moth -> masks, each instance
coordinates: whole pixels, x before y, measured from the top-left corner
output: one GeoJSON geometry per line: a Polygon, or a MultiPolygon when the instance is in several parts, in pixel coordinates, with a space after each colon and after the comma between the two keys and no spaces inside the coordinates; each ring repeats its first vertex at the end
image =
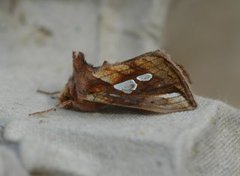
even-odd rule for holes
{"type": "MultiPolygon", "coordinates": [[[[97,111],[108,105],[118,106],[143,110],[160,113],[169,113],[196,109],[197,104],[191,91],[190,85],[191,81],[187,73],[183,67],[173,62],[169,56],[159,49],[155,51],[146,53],[120,63],[111,64],[106,61],[99,67],[94,67],[86,62],[83,52],[73,52],[73,74],[69,79],[63,90],[58,97],[59,101],[58,107],[77,110],[80,111],[97,111]]],[[[52,107],[51,109],[44,111],[31,114],[30,115],[56,110],[52,107]]]]}

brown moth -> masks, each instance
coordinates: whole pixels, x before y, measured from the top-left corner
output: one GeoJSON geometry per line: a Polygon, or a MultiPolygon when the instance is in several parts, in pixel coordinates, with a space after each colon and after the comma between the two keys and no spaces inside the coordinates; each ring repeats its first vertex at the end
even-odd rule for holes
{"type": "MultiPolygon", "coordinates": [[[[183,67],[173,62],[170,57],[160,50],[146,53],[126,61],[114,64],[110,64],[106,60],[101,67],[94,67],[86,62],[83,53],[79,52],[73,52],[73,74],[69,79],[63,91],[60,93],[58,106],[68,109],[73,109],[81,111],[97,111],[101,108],[107,105],[111,105],[132,108],[161,113],[167,113],[191,110],[195,109],[197,105],[190,88],[190,79],[183,67]]],[[[34,114],[55,110],[55,107],[46,111],[38,112],[34,114]]]]}

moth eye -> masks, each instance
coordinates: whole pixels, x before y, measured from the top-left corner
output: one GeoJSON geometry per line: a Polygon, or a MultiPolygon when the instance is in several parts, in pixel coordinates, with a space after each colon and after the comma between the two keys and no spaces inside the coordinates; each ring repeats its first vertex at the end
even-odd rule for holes
{"type": "Polygon", "coordinates": [[[66,95],[64,97],[65,99],[69,99],[70,97],[66,95]]]}
{"type": "Polygon", "coordinates": [[[137,86],[137,83],[133,80],[129,80],[122,82],[114,85],[113,87],[116,89],[128,94],[132,93],[132,91],[136,90],[137,86]]]}
{"type": "Polygon", "coordinates": [[[145,74],[143,74],[136,77],[137,80],[142,81],[147,81],[151,80],[153,76],[151,75],[153,74],[147,73],[145,74]]]}

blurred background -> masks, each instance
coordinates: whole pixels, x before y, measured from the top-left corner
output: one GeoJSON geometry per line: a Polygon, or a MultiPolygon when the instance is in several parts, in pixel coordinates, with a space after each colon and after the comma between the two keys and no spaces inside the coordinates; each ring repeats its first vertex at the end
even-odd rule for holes
{"type": "Polygon", "coordinates": [[[61,81],[64,85],[71,72],[71,51],[80,50],[85,53],[87,61],[95,65],[99,65],[106,59],[112,62],[121,61],[152,50],[162,48],[172,56],[173,60],[183,65],[189,73],[192,79],[194,92],[198,95],[222,100],[236,107],[240,107],[240,75],[240,1],[235,0],[133,0],[0,0],[0,70],[12,70],[12,74],[24,71],[28,75],[37,73],[36,80],[37,87],[43,87],[48,84],[55,85],[61,81]]]}

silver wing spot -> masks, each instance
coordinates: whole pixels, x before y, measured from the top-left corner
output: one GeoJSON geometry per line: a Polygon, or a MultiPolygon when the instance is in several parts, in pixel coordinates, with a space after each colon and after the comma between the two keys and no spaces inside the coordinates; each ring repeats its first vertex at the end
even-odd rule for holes
{"type": "Polygon", "coordinates": [[[133,80],[128,80],[123,82],[113,85],[115,86],[112,86],[116,89],[128,94],[131,94],[132,92],[132,91],[136,90],[137,86],[137,83],[133,80]]]}
{"type": "Polygon", "coordinates": [[[145,74],[137,76],[137,78],[136,79],[140,81],[148,81],[152,79],[152,74],[148,73],[145,74]]]}

